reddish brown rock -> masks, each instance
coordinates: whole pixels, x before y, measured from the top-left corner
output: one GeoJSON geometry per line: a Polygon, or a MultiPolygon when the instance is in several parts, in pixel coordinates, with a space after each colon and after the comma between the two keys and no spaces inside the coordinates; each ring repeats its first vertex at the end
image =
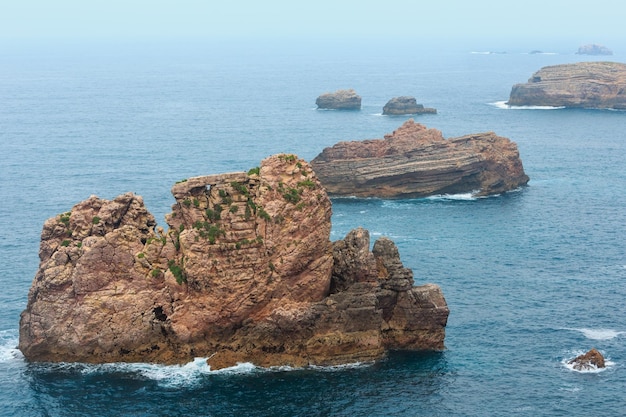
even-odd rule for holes
{"type": "Polygon", "coordinates": [[[593,348],[584,354],[577,357],[567,362],[572,365],[575,370],[583,371],[588,370],[593,370],[605,367],[605,360],[602,354],[601,354],[597,349],[593,348]]]}
{"type": "Polygon", "coordinates": [[[325,150],[310,162],[329,195],[390,198],[411,198],[440,194],[473,192],[477,195],[497,194],[514,189],[526,184],[529,180],[524,171],[516,144],[508,139],[489,132],[448,139],[444,139],[440,131],[416,123],[411,119],[391,134],[380,139],[339,143],[325,150]]]}
{"type": "Polygon", "coordinates": [[[29,293],[28,304],[21,317],[19,347],[29,361],[136,362],[182,363],[205,356],[214,369],[249,361],[261,366],[286,365],[333,364],[380,359],[388,349],[442,349],[448,310],[440,288],[433,284],[413,287],[412,272],[402,266],[394,243],[381,238],[369,252],[369,234],[361,229],[351,232],[343,241],[329,242],[331,207],[329,199],[308,163],[292,155],[278,155],[264,160],[257,172],[233,173],[191,178],[172,187],[176,202],[167,218],[169,230],[155,229],[155,222],[140,197],[129,193],[110,201],[92,197],[44,223],[40,253],[41,264],[29,293]]]}
{"type": "Polygon", "coordinates": [[[545,106],[583,108],[603,108],[626,109],[626,64],[613,62],[583,62],[579,63],[547,66],[534,73],[527,83],[513,85],[508,104],[518,106],[545,106]]]}

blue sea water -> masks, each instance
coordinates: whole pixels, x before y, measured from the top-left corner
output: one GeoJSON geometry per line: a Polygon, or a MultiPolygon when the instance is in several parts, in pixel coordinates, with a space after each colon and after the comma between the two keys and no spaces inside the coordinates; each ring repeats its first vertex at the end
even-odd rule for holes
{"type": "MultiPolygon", "coordinates": [[[[626,415],[626,111],[510,108],[503,105],[513,84],[525,81],[542,66],[599,58],[573,55],[578,42],[564,43],[547,54],[528,54],[537,44],[512,44],[506,54],[485,54],[477,47],[353,41],[349,42],[171,41],[0,45],[0,265],[0,416],[388,416],[540,416],[626,415]],[[250,169],[272,153],[291,152],[309,160],[337,141],[378,138],[400,126],[407,118],[380,115],[388,98],[410,94],[439,114],[417,116],[416,121],[441,130],[446,138],[490,130],[517,142],[530,184],[517,191],[485,199],[460,194],[411,200],[334,199],[332,241],[359,225],[369,229],[373,239],[385,235],[397,242],[404,264],[414,270],[416,284],[431,282],[441,285],[450,309],[445,351],[432,353],[395,352],[382,362],[329,368],[261,369],[247,363],[225,371],[211,371],[201,359],[181,367],[146,364],[28,364],[16,348],[19,316],[38,265],[38,242],[43,222],[93,194],[110,199],[129,190],[141,195],[161,226],[173,200],[168,190],[176,181],[191,176],[250,169]],[[361,112],[316,111],[314,103],[319,93],[352,87],[364,98],[361,112]],[[594,346],[607,357],[609,366],[603,371],[576,372],[566,362],[594,346]]],[[[610,45],[617,53],[610,60],[625,62],[626,45],[610,45]]]]}

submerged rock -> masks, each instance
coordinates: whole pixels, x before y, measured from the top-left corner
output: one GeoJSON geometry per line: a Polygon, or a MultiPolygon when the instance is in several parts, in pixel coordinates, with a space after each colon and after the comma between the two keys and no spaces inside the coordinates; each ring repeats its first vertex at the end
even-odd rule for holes
{"type": "Polygon", "coordinates": [[[392,198],[412,198],[440,194],[473,192],[477,195],[497,194],[514,189],[526,184],[530,180],[524,172],[516,144],[508,139],[489,132],[448,139],[444,139],[440,131],[416,123],[411,119],[383,139],[345,142],[340,142],[326,149],[312,160],[311,164],[330,195],[345,196],[392,198]]]}
{"type": "Polygon", "coordinates": [[[319,96],[316,100],[316,104],[319,109],[328,109],[351,110],[359,110],[361,107],[361,97],[352,89],[346,89],[342,90],[338,90],[333,93],[325,93],[319,96]]]}
{"type": "Polygon", "coordinates": [[[19,347],[28,361],[135,362],[183,363],[206,356],[213,370],[247,361],[262,366],[285,365],[325,365],[380,359],[388,349],[443,350],[448,309],[440,288],[433,284],[414,286],[412,272],[402,266],[396,246],[386,238],[379,239],[370,252],[368,231],[359,228],[342,240],[330,243],[331,202],[308,163],[292,155],[278,155],[263,160],[260,168],[249,171],[191,178],[173,185],[172,192],[176,201],[166,218],[170,230],[157,229],[140,196],[129,193],[108,201],[93,196],[64,213],[45,221],[41,237],[39,268],[29,293],[27,307],[21,316],[19,347]]]}
{"type": "Polygon", "coordinates": [[[436,109],[432,108],[426,108],[421,104],[417,104],[415,97],[403,96],[395,97],[388,101],[383,108],[383,115],[397,115],[420,114],[436,114],[436,109]]]}
{"type": "Polygon", "coordinates": [[[534,73],[527,83],[513,85],[509,100],[507,104],[519,106],[548,106],[561,107],[626,109],[626,64],[611,62],[580,62],[582,63],[566,64],[545,67],[534,73]]]}
{"type": "Polygon", "coordinates": [[[593,370],[605,367],[605,360],[602,354],[601,354],[597,349],[593,348],[584,354],[577,357],[567,362],[572,365],[575,370],[583,371],[588,370],[593,370]]]}

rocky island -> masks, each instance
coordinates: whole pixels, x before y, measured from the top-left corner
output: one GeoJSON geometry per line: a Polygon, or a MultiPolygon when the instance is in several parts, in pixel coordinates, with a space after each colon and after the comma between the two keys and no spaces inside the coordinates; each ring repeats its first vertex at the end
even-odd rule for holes
{"type": "Polygon", "coordinates": [[[383,139],[341,142],[324,150],[310,162],[330,196],[345,196],[393,198],[412,198],[440,194],[448,194],[472,192],[479,196],[497,194],[515,189],[527,183],[529,179],[524,171],[516,144],[508,139],[491,132],[468,135],[456,138],[444,139],[441,132],[416,123],[411,118],[391,134],[385,135],[383,139]]]}
{"type": "Polygon", "coordinates": [[[533,74],[527,83],[513,85],[507,105],[524,106],[552,106],[557,107],[626,109],[626,64],[613,62],[580,62],[582,63],[566,64],[545,67],[533,74]]]}
{"type": "Polygon", "coordinates": [[[438,112],[433,108],[426,108],[421,104],[417,104],[415,97],[405,96],[401,96],[399,97],[395,97],[388,101],[383,108],[383,115],[400,115],[423,114],[435,114],[438,112]]]}
{"type": "Polygon", "coordinates": [[[605,46],[597,44],[587,44],[579,47],[576,54],[583,55],[613,55],[613,51],[605,46]]]}
{"type": "Polygon", "coordinates": [[[345,89],[343,90],[338,90],[332,93],[325,93],[319,96],[316,100],[316,104],[319,109],[351,110],[360,110],[361,106],[361,97],[352,89],[345,89]]]}
{"type": "Polygon", "coordinates": [[[213,370],[249,361],[259,366],[289,365],[296,366],[339,364],[380,359],[389,349],[443,350],[445,330],[449,310],[439,286],[430,283],[414,287],[412,271],[402,265],[396,245],[386,237],[377,240],[370,251],[369,232],[356,228],[342,240],[330,242],[331,202],[309,164],[293,155],[281,154],[264,159],[260,166],[249,171],[189,178],[172,186],[175,203],[167,217],[168,231],[156,226],[141,197],[128,192],[110,201],[93,196],[45,222],[39,250],[40,263],[20,321],[19,347],[28,361],[185,363],[197,357],[205,357],[213,370]]]}

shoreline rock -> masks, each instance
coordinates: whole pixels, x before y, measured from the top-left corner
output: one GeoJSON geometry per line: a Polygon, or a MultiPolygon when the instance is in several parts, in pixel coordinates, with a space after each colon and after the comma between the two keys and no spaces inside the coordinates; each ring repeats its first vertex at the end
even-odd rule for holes
{"type": "Polygon", "coordinates": [[[524,106],[543,106],[585,108],[599,108],[626,109],[626,64],[613,62],[581,62],[573,64],[564,64],[544,67],[533,74],[527,83],[513,85],[507,105],[524,106]]]}
{"type": "Polygon", "coordinates": [[[515,189],[526,184],[530,180],[524,172],[517,147],[515,143],[492,132],[468,135],[458,138],[444,139],[440,131],[426,128],[410,119],[392,133],[381,139],[341,142],[324,150],[310,162],[321,182],[331,196],[344,196],[394,198],[413,198],[439,194],[452,194],[474,192],[479,196],[497,194],[515,189]]]}
{"type": "Polygon", "coordinates": [[[437,110],[433,108],[426,108],[421,104],[417,104],[415,97],[405,96],[401,96],[399,97],[394,97],[387,102],[383,108],[383,115],[399,115],[422,114],[436,114],[437,110]]]}
{"type": "Polygon", "coordinates": [[[344,89],[342,90],[338,90],[332,93],[324,93],[316,98],[316,104],[319,109],[355,110],[361,110],[361,97],[352,89],[344,89]]]}
{"type": "Polygon", "coordinates": [[[449,311],[440,288],[432,283],[414,287],[412,271],[403,267],[395,244],[381,237],[370,252],[369,232],[357,228],[340,241],[330,242],[331,202],[310,166],[296,156],[283,154],[268,158],[248,173],[240,172],[190,178],[171,187],[176,201],[166,219],[169,229],[156,228],[154,217],[146,210],[141,197],[128,192],[110,201],[93,196],[45,222],[41,236],[40,265],[29,292],[27,307],[21,314],[19,348],[28,361],[107,363],[122,362],[188,363],[198,357],[206,357],[212,369],[234,366],[239,362],[251,362],[259,366],[331,365],[381,359],[389,349],[418,350],[443,350],[445,329],[449,311]]]}

